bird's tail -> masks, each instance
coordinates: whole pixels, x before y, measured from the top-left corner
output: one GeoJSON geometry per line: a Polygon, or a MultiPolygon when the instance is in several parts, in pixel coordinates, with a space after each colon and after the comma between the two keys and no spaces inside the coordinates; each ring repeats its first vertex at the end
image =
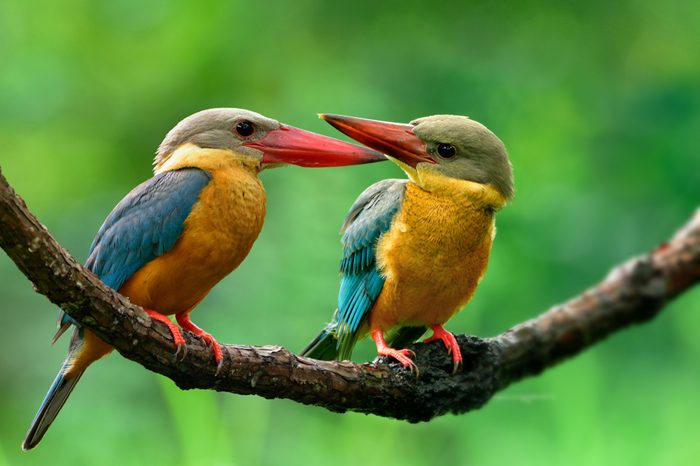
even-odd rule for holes
{"type": "Polygon", "coordinates": [[[68,397],[83,374],[84,370],[66,376],[67,370],[67,365],[65,362],[52,384],[30,426],[22,444],[22,450],[29,450],[35,447],[40,441],[60,411],[68,397]]]}
{"type": "MultiPolygon", "coordinates": [[[[75,326],[71,340],[68,354],[61,368],[53,382],[30,426],[22,444],[24,450],[32,449],[37,445],[53,422],[89,364],[110,352],[111,348],[86,329],[75,326]]],[[[59,329],[59,336],[65,329],[62,325],[59,329]]]]}
{"type": "Polygon", "coordinates": [[[339,353],[338,340],[334,332],[335,326],[334,324],[330,324],[304,348],[300,354],[302,356],[322,360],[332,360],[338,358],[339,353]]]}
{"type": "Polygon", "coordinates": [[[347,334],[338,331],[338,309],[336,309],[332,319],[315,339],[309,343],[302,351],[299,355],[321,360],[350,360],[355,345],[359,338],[366,334],[366,319],[362,321],[358,329],[351,333],[347,334]]]}

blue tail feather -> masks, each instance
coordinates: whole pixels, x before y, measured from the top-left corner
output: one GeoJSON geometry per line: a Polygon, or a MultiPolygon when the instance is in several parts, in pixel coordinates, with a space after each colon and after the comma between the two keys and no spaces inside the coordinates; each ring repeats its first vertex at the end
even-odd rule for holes
{"type": "Polygon", "coordinates": [[[64,376],[66,367],[65,363],[54,380],[45,397],[35,417],[30,426],[21,447],[25,450],[33,449],[40,441],[60,411],[65,402],[84,372],[81,372],[68,378],[64,376]]]}
{"type": "Polygon", "coordinates": [[[69,376],[65,375],[72,366],[72,362],[75,356],[81,349],[83,340],[82,335],[82,330],[76,327],[70,342],[69,352],[62,366],[49,389],[42,403],[29,428],[21,447],[25,450],[33,449],[41,440],[46,432],[53,422],[81,377],[84,371],[77,372],[73,371],[69,376]]]}
{"type": "Polygon", "coordinates": [[[323,360],[332,360],[337,358],[338,354],[338,350],[337,339],[331,325],[329,325],[312,341],[300,352],[300,355],[306,357],[323,360]]]}

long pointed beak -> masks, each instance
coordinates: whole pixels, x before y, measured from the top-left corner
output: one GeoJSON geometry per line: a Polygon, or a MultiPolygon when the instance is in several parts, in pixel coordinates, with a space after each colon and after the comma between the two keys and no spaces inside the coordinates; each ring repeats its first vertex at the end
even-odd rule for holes
{"type": "Polygon", "coordinates": [[[413,125],[373,120],[348,116],[329,114],[320,114],[319,116],[337,129],[353,139],[371,148],[386,154],[414,168],[420,162],[436,163],[427,152],[425,144],[413,131],[413,125]]]}
{"type": "Polygon", "coordinates": [[[380,153],[375,151],[311,132],[286,125],[281,125],[278,129],[268,132],[266,136],[258,140],[243,145],[260,150],[263,154],[262,162],[268,164],[292,164],[304,167],[331,167],[355,165],[382,161],[387,159],[380,153]]]}

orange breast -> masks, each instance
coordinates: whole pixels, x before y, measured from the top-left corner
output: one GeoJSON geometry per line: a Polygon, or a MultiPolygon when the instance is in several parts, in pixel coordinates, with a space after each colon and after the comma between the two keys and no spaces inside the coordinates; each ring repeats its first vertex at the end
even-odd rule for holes
{"type": "Polygon", "coordinates": [[[265,192],[255,171],[243,165],[225,165],[212,170],[212,180],[202,192],[199,200],[185,222],[185,230],[173,249],[140,269],[118,290],[137,304],[164,314],[174,314],[189,310],[198,304],[216,283],[236,268],[248,254],[262,227],[265,213],[265,192]]]}
{"type": "Polygon", "coordinates": [[[495,230],[492,209],[465,194],[443,193],[437,194],[428,192],[409,182],[402,207],[391,228],[380,240],[377,251],[378,263],[386,282],[370,315],[370,328],[386,330],[398,325],[430,325],[443,324],[470,300],[486,269],[495,230]]]}

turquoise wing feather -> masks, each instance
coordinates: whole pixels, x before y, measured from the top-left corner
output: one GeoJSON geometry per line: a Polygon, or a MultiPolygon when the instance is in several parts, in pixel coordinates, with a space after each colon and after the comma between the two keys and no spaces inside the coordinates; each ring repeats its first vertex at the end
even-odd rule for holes
{"type": "Polygon", "coordinates": [[[338,299],[338,307],[330,324],[302,351],[302,355],[322,359],[349,359],[359,335],[359,331],[381,291],[385,281],[377,266],[376,255],[377,244],[382,235],[388,230],[401,206],[407,180],[389,179],[373,184],[361,194],[351,208],[341,230],[342,234],[343,254],[340,264],[340,270],[342,277],[338,299]]]}

